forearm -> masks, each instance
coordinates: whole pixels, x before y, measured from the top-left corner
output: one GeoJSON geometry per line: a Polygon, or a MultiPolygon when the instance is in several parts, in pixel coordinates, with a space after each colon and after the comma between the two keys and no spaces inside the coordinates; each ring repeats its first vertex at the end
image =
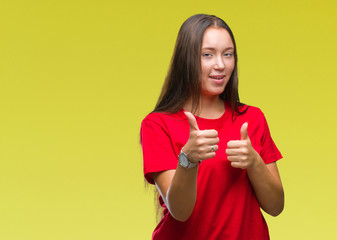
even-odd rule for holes
{"type": "Polygon", "coordinates": [[[171,183],[167,191],[167,194],[165,198],[165,202],[172,216],[176,219],[180,221],[186,221],[191,215],[194,208],[197,196],[197,181],[198,167],[188,169],[183,167],[178,164],[178,165],[171,183]]]}
{"type": "Polygon", "coordinates": [[[284,205],[284,193],[282,185],[280,178],[278,174],[276,163],[273,163],[268,166],[264,163],[259,155],[255,164],[251,168],[247,169],[248,176],[255,192],[258,201],[262,209],[269,214],[273,216],[277,216],[282,212],[284,205]]]}
{"type": "MultiPolygon", "coordinates": [[[[187,161],[179,154],[179,161],[176,170],[169,170],[158,173],[154,173],[153,178],[169,211],[174,218],[180,221],[186,221],[192,213],[196,202],[197,194],[197,186],[198,166],[190,168],[186,168],[180,165],[180,160],[187,161]]],[[[199,130],[195,117],[190,112],[185,112],[190,124],[190,136],[186,144],[182,149],[186,159],[192,163],[197,163],[207,159],[213,158],[218,147],[217,145],[219,141],[217,130],[199,130]]]]}

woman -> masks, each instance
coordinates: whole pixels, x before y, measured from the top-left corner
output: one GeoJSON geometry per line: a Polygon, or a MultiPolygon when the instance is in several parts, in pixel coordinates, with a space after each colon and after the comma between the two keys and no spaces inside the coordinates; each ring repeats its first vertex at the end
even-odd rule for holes
{"type": "Polygon", "coordinates": [[[257,108],[240,103],[238,93],[237,58],[235,41],[231,30],[223,20],[211,15],[198,14],[191,17],[185,21],[179,32],[169,71],[160,96],[154,111],[143,120],[141,128],[141,139],[144,163],[144,176],[149,183],[155,184],[160,194],[159,201],[164,210],[163,217],[154,231],[153,238],[162,240],[169,239],[269,239],[268,229],[260,209],[275,217],[282,212],[284,204],[284,193],[277,167],[276,161],[282,158],[270,135],[269,129],[263,113],[257,108]]]}

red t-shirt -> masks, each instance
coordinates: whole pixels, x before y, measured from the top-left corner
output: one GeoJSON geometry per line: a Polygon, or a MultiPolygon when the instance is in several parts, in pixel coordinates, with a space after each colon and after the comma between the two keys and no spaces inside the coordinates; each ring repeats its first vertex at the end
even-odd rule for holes
{"type": "MultiPolygon", "coordinates": [[[[238,116],[232,120],[232,110],[229,104],[225,104],[225,112],[219,119],[208,119],[196,117],[197,122],[200,130],[211,129],[217,130],[220,141],[218,145],[219,147],[214,158],[203,161],[198,170],[197,187],[197,200],[193,211],[189,219],[185,222],[176,221],[171,215],[160,197],[159,201],[164,209],[164,216],[153,232],[153,240],[177,240],[181,239],[206,240],[228,240],[264,240],[269,239],[268,227],[264,219],[247,174],[246,170],[233,168],[227,158],[226,154],[227,142],[231,140],[240,140],[240,130],[243,123],[248,122],[248,133],[253,147],[260,155],[266,164],[279,160],[282,156],[272,140],[266,120],[260,109],[250,106],[244,114],[238,116]]],[[[141,128],[141,140],[144,164],[144,176],[149,183],[154,184],[151,173],[172,169],[176,169],[178,162],[178,154],[189,138],[189,122],[182,110],[174,114],[164,113],[151,113],[143,120],[141,128]]],[[[242,106],[242,110],[248,106],[242,106]]]]}

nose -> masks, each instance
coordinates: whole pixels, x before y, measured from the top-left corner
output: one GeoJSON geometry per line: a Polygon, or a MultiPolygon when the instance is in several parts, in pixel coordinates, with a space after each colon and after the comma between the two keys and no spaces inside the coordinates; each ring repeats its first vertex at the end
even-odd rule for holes
{"type": "Polygon", "coordinates": [[[225,68],[225,64],[223,59],[221,58],[223,57],[218,57],[216,60],[214,67],[216,70],[223,70],[225,68]]]}

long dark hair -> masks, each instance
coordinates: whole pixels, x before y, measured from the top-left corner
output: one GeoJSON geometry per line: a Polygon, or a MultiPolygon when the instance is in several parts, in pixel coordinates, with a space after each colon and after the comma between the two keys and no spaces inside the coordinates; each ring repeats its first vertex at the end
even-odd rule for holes
{"type": "Polygon", "coordinates": [[[238,114],[244,113],[239,111],[239,106],[243,104],[239,101],[238,86],[237,55],[236,43],[232,32],[228,25],[221,19],[213,15],[198,14],[190,17],[184,22],[179,31],[169,70],[167,75],[159,98],[153,112],[167,112],[174,113],[179,111],[190,97],[192,98],[192,112],[195,113],[198,109],[201,91],[201,65],[200,61],[201,57],[201,49],[204,33],[208,27],[212,26],[226,29],[231,37],[234,47],[234,51],[235,65],[231,76],[224,91],[219,95],[220,99],[229,102],[234,112],[238,114]]]}

